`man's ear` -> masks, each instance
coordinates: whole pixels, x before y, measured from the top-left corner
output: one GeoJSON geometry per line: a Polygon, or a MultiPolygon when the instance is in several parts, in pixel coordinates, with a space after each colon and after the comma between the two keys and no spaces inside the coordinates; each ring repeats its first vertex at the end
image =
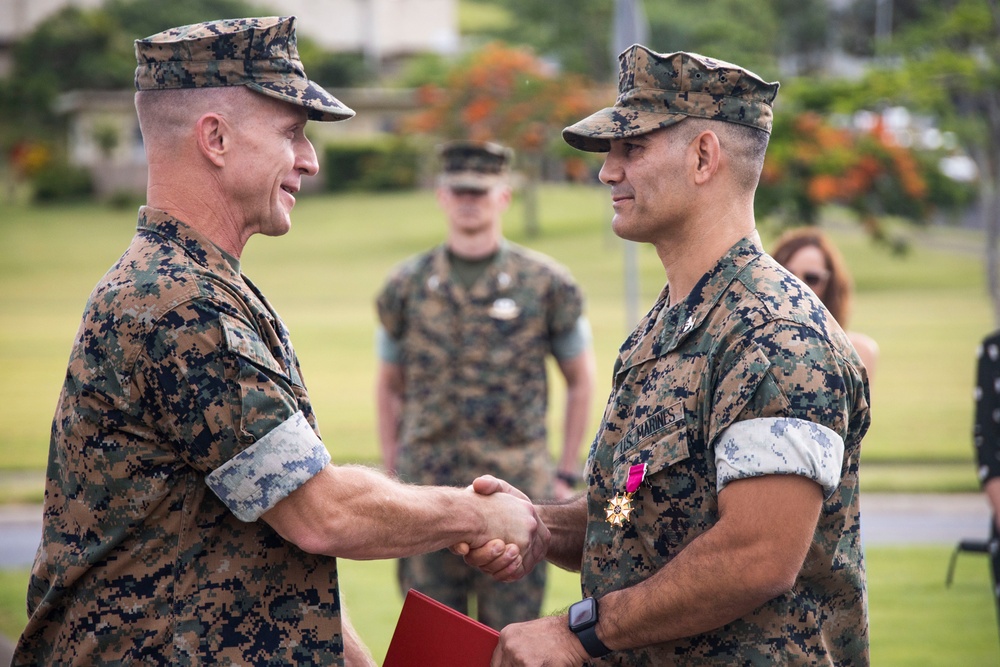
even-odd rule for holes
{"type": "Polygon", "coordinates": [[[196,127],[196,134],[198,149],[207,160],[219,168],[225,165],[225,155],[228,150],[231,139],[230,128],[222,117],[214,113],[206,113],[197,120],[196,127]]]}
{"type": "Polygon", "coordinates": [[[704,130],[692,141],[691,146],[696,164],[694,173],[695,183],[700,185],[708,182],[718,171],[721,159],[721,146],[717,136],[712,130],[704,130]]]}

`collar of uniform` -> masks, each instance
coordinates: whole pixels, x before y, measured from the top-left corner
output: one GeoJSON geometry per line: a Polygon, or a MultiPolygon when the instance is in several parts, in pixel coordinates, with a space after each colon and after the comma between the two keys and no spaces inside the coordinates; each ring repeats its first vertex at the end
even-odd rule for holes
{"type": "Polygon", "coordinates": [[[217,274],[229,276],[239,280],[240,274],[219,248],[200,232],[166,212],[149,206],[142,206],[139,211],[138,230],[155,234],[182,247],[185,253],[200,265],[217,274]]]}
{"type": "MultiPolygon", "coordinates": [[[[496,293],[504,291],[512,285],[514,276],[510,262],[510,253],[509,244],[505,239],[501,239],[499,248],[493,261],[486,269],[482,278],[475,283],[467,293],[470,298],[484,298],[496,293]],[[500,276],[507,276],[506,281],[500,276]]],[[[451,277],[451,270],[449,261],[447,244],[442,244],[435,249],[432,262],[432,278],[440,289],[448,289],[455,293],[455,289],[461,287],[451,277]]]]}
{"type": "Polygon", "coordinates": [[[763,254],[755,232],[736,243],[723,255],[712,269],[701,278],[684,300],[670,308],[665,308],[670,286],[665,287],[650,312],[639,324],[620,350],[616,373],[668,353],[677,348],[692,332],[697,331],[703,321],[741,271],[752,261],[763,254]]]}

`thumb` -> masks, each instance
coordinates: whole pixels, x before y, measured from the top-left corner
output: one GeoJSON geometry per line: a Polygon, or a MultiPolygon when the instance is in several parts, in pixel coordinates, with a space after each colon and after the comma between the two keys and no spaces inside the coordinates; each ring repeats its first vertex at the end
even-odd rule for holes
{"type": "Polygon", "coordinates": [[[485,475],[474,479],[472,487],[475,492],[482,495],[489,495],[504,491],[504,482],[490,475],[485,475]]]}

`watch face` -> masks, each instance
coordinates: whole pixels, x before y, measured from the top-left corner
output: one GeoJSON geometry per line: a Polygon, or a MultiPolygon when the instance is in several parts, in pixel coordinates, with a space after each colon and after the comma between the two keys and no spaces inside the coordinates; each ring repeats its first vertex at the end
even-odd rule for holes
{"type": "Polygon", "coordinates": [[[568,623],[571,628],[581,627],[585,627],[596,622],[596,606],[595,602],[591,597],[570,605],[568,623]]]}

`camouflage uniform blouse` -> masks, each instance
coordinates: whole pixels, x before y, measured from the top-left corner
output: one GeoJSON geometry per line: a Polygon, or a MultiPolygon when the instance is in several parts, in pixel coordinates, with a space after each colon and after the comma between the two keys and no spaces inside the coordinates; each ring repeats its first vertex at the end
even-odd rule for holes
{"type": "Polygon", "coordinates": [[[665,308],[667,290],[622,347],[615,367],[613,391],[589,458],[589,517],[582,571],[583,594],[594,597],[636,584],[654,574],[718,520],[718,492],[733,479],[770,474],[801,474],[822,484],[826,497],[812,544],[794,587],[746,616],[712,632],[637,650],[614,652],[594,665],[866,665],[868,661],[867,602],[859,523],[858,466],[861,439],[870,424],[867,377],[848,340],[816,297],[747,238],[733,247],[679,305],[665,308]],[[610,525],[605,508],[614,494],[625,491],[629,468],[645,463],[647,476],[635,495],[635,510],[622,528],[610,525]]]}
{"type": "Polygon", "coordinates": [[[15,665],[62,664],[343,664],[336,559],[307,554],[280,538],[259,516],[329,463],[286,328],[262,295],[215,246],[195,231],[162,212],[144,206],[132,244],[90,296],[72,353],[52,428],[42,540],[28,587],[29,622],[16,651],[15,665]]]}
{"type": "Polygon", "coordinates": [[[399,473],[407,480],[425,484],[468,484],[474,476],[490,471],[504,477],[530,495],[545,493],[551,477],[546,441],[547,388],[545,362],[553,339],[574,329],[582,313],[583,297],[567,271],[547,257],[505,241],[498,255],[469,291],[451,278],[446,247],[442,245],[405,263],[391,276],[377,301],[379,318],[388,336],[399,344],[405,383],[400,433],[399,473]]]}

